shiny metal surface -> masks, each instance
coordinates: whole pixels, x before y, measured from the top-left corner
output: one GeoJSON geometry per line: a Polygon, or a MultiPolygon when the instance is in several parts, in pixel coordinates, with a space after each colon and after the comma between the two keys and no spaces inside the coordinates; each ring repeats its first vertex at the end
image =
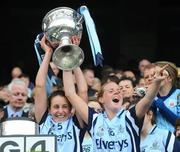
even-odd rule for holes
{"type": "Polygon", "coordinates": [[[66,7],[58,7],[48,12],[43,19],[42,24],[42,29],[45,33],[47,37],[50,42],[57,42],[61,41],[64,36],[70,37],[74,35],[76,35],[80,37],[81,38],[83,28],[82,23],[82,16],[74,10],[70,8],[66,7]]]}
{"type": "Polygon", "coordinates": [[[79,44],[75,45],[71,43],[71,37],[73,36],[77,36],[81,40],[82,35],[83,25],[82,27],[83,18],[78,12],[68,7],[58,7],[48,12],[43,19],[42,24],[42,29],[44,32],[48,40],[53,46],[57,46],[54,51],[53,57],[52,59],[56,66],[61,69],[64,70],[70,70],[82,64],[82,63],[84,59],[84,54],[81,48],[78,46],[79,44]]]}
{"type": "Polygon", "coordinates": [[[81,52],[83,52],[80,47],[79,47],[75,45],[71,44],[72,45],[67,45],[61,46],[55,50],[55,52],[53,54],[53,61],[58,68],[64,70],[71,70],[79,66],[83,63],[84,57],[84,53],[81,52]]]}

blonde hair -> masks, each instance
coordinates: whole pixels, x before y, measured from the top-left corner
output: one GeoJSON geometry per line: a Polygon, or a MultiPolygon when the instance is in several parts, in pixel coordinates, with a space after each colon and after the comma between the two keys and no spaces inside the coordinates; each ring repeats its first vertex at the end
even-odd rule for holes
{"type": "Polygon", "coordinates": [[[154,63],[156,64],[154,65],[160,66],[158,67],[162,67],[168,64],[170,66],[168,66],[164,69],[168,71],[166,72],[168,72],[170,77],[172,80],[172,85],[175,85],[177,79],[178,73],[178,71],[176,65],[174,63],[167,61],[158,61],[154,63]]]}
{"type": "Polygon", "coordinates": [[[105,86],[109,84],[110,83],[114,83],[118,85],[116,82],[112,81],[108,81],[106,82],[102,85],[100,90],[98,91],[97,98],[98,99],[103,96],[105,89],[104,91],[105,86]]]}

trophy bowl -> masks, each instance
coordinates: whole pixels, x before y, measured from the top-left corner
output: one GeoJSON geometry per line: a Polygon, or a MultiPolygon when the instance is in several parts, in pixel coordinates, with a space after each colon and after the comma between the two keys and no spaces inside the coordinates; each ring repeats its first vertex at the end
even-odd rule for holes
{"type": "Polygon", "coordinates": [[[82,63],[84,59],[84,54],[82,50],[79,46],[79,44],[72,44],[71,39],[74,36],[78,37],[80,41],[81,40],[83,27],[82,24],[83,20],[83,16],[76,11],[68,7],[58,7],[48,12],[43,19],[42,24],[42,29],[45,34],[47,39],[50,43],[51,45],[55,47],[55,49],[52,58],[53,61],[58,68],[64,70],[70,70],[75,68],[82,64],[82,63]]]}

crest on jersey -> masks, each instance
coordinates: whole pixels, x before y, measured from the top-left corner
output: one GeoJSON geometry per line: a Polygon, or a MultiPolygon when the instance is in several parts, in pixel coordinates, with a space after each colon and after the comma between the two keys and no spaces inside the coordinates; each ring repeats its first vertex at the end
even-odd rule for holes
{"type": "Polygon", "coordinates": [[[96,135],[100,137],[102,137],[104,134],[104,130],[103,126],[100,126],[97,131],[96,135]]]}
{"type": "Polygon", "coordinates": [[[119,125],[118,131],[119,133],[123,133],[125,130],[123,126],[121,125],[119,125]]]}
{"type": "Polygon", "coordinates": [[[170,100],[169,103],[169,104],[170,107],[174,107],[175,105],[175,101],[174,100],[170,100]]]}
{"type": "Polygon", "coordinates": [[[158,150],[160,148],[157,141],[154,141],[152,145],[151,150],[158,150]]]}

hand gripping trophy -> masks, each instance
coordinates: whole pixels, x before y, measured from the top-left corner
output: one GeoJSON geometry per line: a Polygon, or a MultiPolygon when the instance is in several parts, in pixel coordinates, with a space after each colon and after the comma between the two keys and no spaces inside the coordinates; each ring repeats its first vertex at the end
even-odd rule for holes
{"type": "MultiPolygon", "coordinates": [[[[83,22],[85,21],[86,26],[92,51],[93,58],[95,66],[101,65],[102,67],[102,61],[103,59],[100,46],[98,37],[97,36],[94,23],[90,15],[87,7],[86,6],[82,6],[77,10],[79,11],[76,11],[68,7],[58,7],[48,12],[44,17],[42,21],[42,29],[49,43],[55,48],[53,53],[52,60],[59,69],[64,70],[71,70],[79,66],[83,63],[84,59],[84,54],[83,50],[79,47],[79,44],[81,39],[83,28],[83,22]],[[73,37],[78,37],[79,41],[79,43],[77,44],[73,44],[71,40],[72,38],[73,37]]],[[[36,48],[37,41],[35,41],[35,47],[37,55],[38,56],[40,56],[37,47],[36,48]]]]}
{"type": "Polygon", "coordinates": [[[78,37],[80,40],[81,38],[83,28],[82,24],[83,20],[83,16],[79,14],[79,13],[72,9],[67,7],[59,7],[54,9],[47,13],[43,19],[42,24],[42,29],[44,32],[48,41],[53,45],[51,46],[57,46],[53,53],[52,59],[55,64],[59,69],[66,70],[70,70],[75,68],[82,64],[82,63],[84,59],[84,54],[81,48],[77,45],[76,44],[72,44],[71,39],[73,37],[78,37]]]}

